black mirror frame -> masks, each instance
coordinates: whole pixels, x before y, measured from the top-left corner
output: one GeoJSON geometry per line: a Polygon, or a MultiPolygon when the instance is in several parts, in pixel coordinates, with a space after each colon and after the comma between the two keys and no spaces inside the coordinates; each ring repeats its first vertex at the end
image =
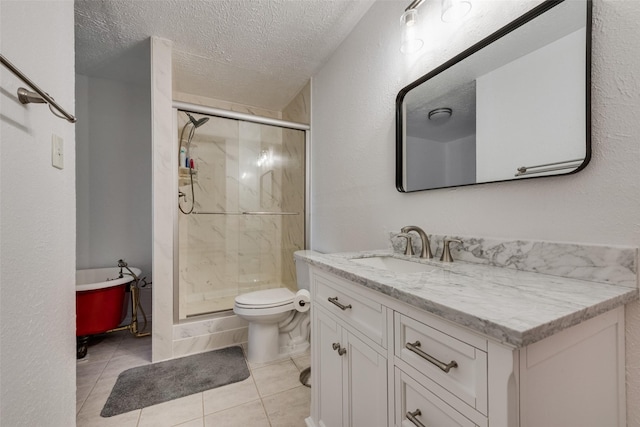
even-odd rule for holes
{"type": "MultiPolygon", "coordinates": [[[[451,188],[491,183],[517,181],[550,177],[548,176],[534,176],[514,179],[465,184],[448,187],[441,187],[407,191],[403,187],[403,132],[402,125],[403,121],[402,108],[402,102],[409,91],[494,42],[515,30],[540,15],[567,0],[545,0],[544,2],[519,17],[490,35],[400,90],[396,98],[396,189],[401,193],[432,190],[443,188],[451,188]]],[[[570,172],[554,174],[549,176],[558,176],[574,174],[584,169],[590,161],[591,157],[591,76],[592,36],[592,0],[585,0],[586,6],[586,38],[585,42],[586,48],[586,60],[585,64],[586,76],[585,118],[586,124],[586,149],[584,161],[578,168],[570,172]]]]}

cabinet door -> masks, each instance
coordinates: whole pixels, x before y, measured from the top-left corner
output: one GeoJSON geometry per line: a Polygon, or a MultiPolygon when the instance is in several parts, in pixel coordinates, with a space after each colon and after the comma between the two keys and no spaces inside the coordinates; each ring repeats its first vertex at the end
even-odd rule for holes
{"type": "Polygon", "coordinates": [[[313,369],[318,369],[320,374],[315,378],[319,378],[318,384],[314,386],[318,393],[318,418],[317,423],[322,427],[343,427],[343,357],[333,348],[333,344],[337,343],[342,346],[342,328],[330,316],[315,307],[314,312],[314,333],[318,334],[317,341],[318,345],[314,352],[315,359],[313,369]]]}
{"type": "Polygon", "coordinates": [[[348,364],[345,381],[345,391],[347,398],[345,405],[345,425],[352,427],[366,427],[387,426],[388,391],[387,376],[387,359],[350,333],[345,332],[347,340],[346,345],[347,351],[344,355],[348,364]]]}

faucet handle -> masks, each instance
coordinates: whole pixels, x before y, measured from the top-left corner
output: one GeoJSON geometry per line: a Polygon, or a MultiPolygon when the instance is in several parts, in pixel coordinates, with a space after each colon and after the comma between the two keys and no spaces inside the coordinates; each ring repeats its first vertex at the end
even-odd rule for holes
{"type": "Polygon", "coordinates": [[[395,236],[406,238],[407,242],[405,251],[405,255],[411,256],[414,255],[412,244],[411,235],[408,233],[400,233],[395,236]]]}
{"type": "Polygon", "coordinates": [[[410,234],[406,232],[399,232],[401,233],[394,234],[391,236],[392,244],[393,246],[393,238],[398,237],[405,238],[407,242],[405,250],[404,254],[410,256],[414,255],[414,254],[411,241],[411,234],[410,234]]]}
{"type": "Polygon", "coordinates": [[[454,260],[451,254],[450,249],[450,243],[463,243],[462,240],[458,239],[445,237],[444,242],[443,252],[440,261],[445,262],[453,262],[454,260]]]}

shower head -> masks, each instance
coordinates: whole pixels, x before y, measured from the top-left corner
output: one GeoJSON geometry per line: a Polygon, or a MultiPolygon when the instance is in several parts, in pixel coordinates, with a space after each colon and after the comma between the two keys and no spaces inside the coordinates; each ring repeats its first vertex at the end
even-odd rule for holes
{"type": "Polygon", "coordinates": [[[196,120],[193,116],[188,113],[186,113],[194,127],[197,128],[199,127],[208,121],[209,119],[208,117],[204,117],[198,120],[196,120]]]}

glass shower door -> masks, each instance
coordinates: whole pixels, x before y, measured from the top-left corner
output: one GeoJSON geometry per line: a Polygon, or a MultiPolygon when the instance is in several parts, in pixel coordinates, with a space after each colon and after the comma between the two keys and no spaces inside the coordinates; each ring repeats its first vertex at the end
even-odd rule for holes
{"type": "MultiPolygon", "coordinates": [[[[304,248],[304,209],[305,203],[304,132],[289,129],[215,117],[211,117],[209,121],[197,130],[192,140],[189,152],[195,163],[194,210],[190,215],[179,214],[179,317],[183,318],[232,309],[235,296],[241,293],[274,287],[288,287],[295,291],[295,266],[293,262],[293,251],[304,248]]],[[[191,201],[190,180],[181,178],[180,191],[187,194],[187,206],[191,201]]]]}

